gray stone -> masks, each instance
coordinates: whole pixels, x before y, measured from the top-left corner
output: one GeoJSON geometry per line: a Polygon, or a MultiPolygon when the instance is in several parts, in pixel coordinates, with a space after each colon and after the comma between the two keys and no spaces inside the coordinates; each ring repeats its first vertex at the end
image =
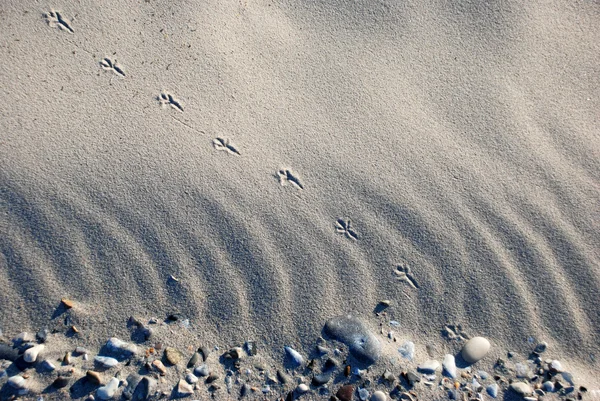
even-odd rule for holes
{"type": "Polygon", "coordinates": [[[357,318],[350,315],[346,315],[333,318],[327,321],[324,328],[325,334],[330,337],[339,341],[345,344],[349,347],[351,353],[358,361],[368,364],[373,364],[378,360],[381,354],[381,344],[374,334],[368,330],[364,324],[357,318]]]}
{"type": "Polygon", "coordinates": [[[136,401],[146,400],[155,392],[157,385],[157,381],[153,378],[149,376],[144,376],[141,380],[134,392],[133,400],[136,401]]]}
{"type": "Polygon", "coordinates": [[[554,383],[550,381],[547,381],[542,384],[542,388],[547,392],[553,392],[554,390],[554,383]]]}
{"type": "Polygon", "coordinates": [[[50,372],[55,370],[56,368],[54,364],[48,360],[44,360],[40,365],[43,370],[50,372]]]}
{"type": "Polygon", "coordinates": [[[208,366],[204,364],[199,366],[194,369],[194,374],[199,377],[205,377],[209,376],[210,372],[210,370],[208,366]]]}
{"type": "Polygon", "coordinates": [[[524,382],[512,382],[509,388],[518,394],[525,396],[527,396],[531,395],[533,391],[532,390],[529,384],[528,384],[524,382]]]}
{"type": "Polygon", "coordinates": [[[440,363],[436,360],[427,360],[427,361],[419,365],[418,368],[419,371],[426,374],[434,374],[440,367],[440,363]]]}
{"type": "Polygon", "coordinates": [[[313,386],[320,386],[324,384],[325,384],[331,380],[331,373],[323,373],[313,377],[312,382],[313,386]]]}
{"type": "Polygon", "coordinates": [[[494,383],[493,383],[489,385],[488,385],[486,389],[487,392],[491,397],[496,398],[498,394],[498,390],[499,388],[498,384],[494,383]]]}
{"type": "Polygon", "coordinates": [[[137,346],[133,345],[135,344],[128,343],[117,338],[113,337],[108,340],[106,344],[107,349],[111,351],[119,354],[125,357],[130,357],[138,352],[137,346]]]}
{"type": "Polygon", "coordinates": [[[119,383],[119,379],[118,379],[114,377],[107,383],[108,384],[97,389],[96,394],[97,397],[102,400],[108,400],[113,398],[118,388],[119,383]]]}
{"type": "Polygon", "coordinates": [[[550,370],[554,371],[555,372],[561,372],[563,371],[562,364],[557,360],[553,360],[550,364],[550,370]]]}
{"type": "Polygon", "coordinates": [[[457,369],[454,356],[450,354],[446,354],[442,363],[443,369],[443,373],[447,376],[453,379],[457,377],[457,369]]]}
{"type": "Polygon", "coordinates": [[[461,352],[463,359],[467,362],[471,364],[476,362],[483,358],[488,352],[490,348],[490,343],[486,338],[480,337],[474,337],[467,342],[464,346],[461,352]]]}
{"type": "Polygon", "coordinates": [[[359,388],[358,391],[359,399],[362,401],[366,401],[369,396],[369,393],[367,389],[365,388],[359,388]]]}
{"type": "Polygon", "coordinates": [[[403,343],[401,347],[399,347],[398,351],[401,355],[404,358],[412,361],[414,357],[415,351],[415,345],[414,343],[410,341],[405,341],[407,342],[403,343]]]}
{"type": "Polygon", "coordinates": [[[119,363],[117,359],[111,357],[103,356],[95,356],[94,361],[103,367],[107,368],[111,368],[119,365],[119,363]]]}
{"type": "Polygon", "coordinates": [[[197,377],[193,374],[192,373],[188,373],[186,376],[186,381],[191,384],[194,384],[198,382],[199,381],[198,377],[197,377]]]}
{"type": "Polygon", "coordinates": [[[139,374],[133,373],[127,376],[127,384],[124,390],[123,391],[123,397],[127,399],[131,399],[133,396],[135,390],[140,382],[142,378],[139,374]]]}
{"type": "Polygon", "coordinates": [[[190,368],[194,368],[200,360],[202,358],[200,354],[197,352],[195,352],[192,356],[188,362],[187,367],[190,368]]]}

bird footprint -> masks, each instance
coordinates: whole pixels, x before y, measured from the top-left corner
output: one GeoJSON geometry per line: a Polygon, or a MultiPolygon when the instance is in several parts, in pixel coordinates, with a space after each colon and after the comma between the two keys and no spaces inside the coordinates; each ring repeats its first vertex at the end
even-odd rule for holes
{"type": "Polygon", "coordinates": [[[451,339],[461,340],[465,341],[469,339],[470,339],[470,337],[467,333],[463,331],[462,325],[458,324],[454,324],[452,325],[447,325],[445,326],[443,331],[446,336],[451,339]]]}
{"type": "Polygon", "coordinates": [[[48,24],[52,27],[58,26],[60,29],[65,30],[71,33],[74,33],[74,31],[70,25],[70,22],[64,18],[62,16],[58,11],[51,10],[44,15],[48,24]]]}
{"type": "Polygon", "coordinates": [[[232,154],[240,155],[240,153],[229,140],[230,139],[220,138],[215,138],[213,141],[213,146],[218,150],[225,151],[232,154]]]}
{"type": "Polygon", "coordinates": [[[168,105],[180,111],[180,112],[184,112],[180,102],[177,100],[171,95],[165,92],[162,92],[158,97],[158,99],[162,106],[164,107],[168,105]]]}
{"type": "Polygon", "coordinates": [[[290,170],[286,169],[282,169],[277,172],[281,186],[282,185],[284,185],[289,182],[291,184],[299,189],[304,189],[303,185],[300,181],[290,170]]]}
{"type": "Polygon", "coordinates": [[[419,285],[412,274],[411,267],[407,264],[402,265],[398,265],[394,272],[398,281],[404,281],[408,283],[412,288],[418,289],[419,285]]]}
{"type": "Polygon", "coordinates": [[[336,223],[336,231],[341,234],[344,234],[346,237],[355,240],[359,239],[357,234],[352,227],[351,224],[350,220],[345,221],[341,219],[338,219],[336,223]]]}
{"type": "Polygon", "coordinates": [[[109,58],[105,58],[100,61],[100,63],[101,67],[106,70],[111,70],[118,75],[125,77],[125,73],[115,59],[114,63],[113,60],[112,62],[109,58]]]}

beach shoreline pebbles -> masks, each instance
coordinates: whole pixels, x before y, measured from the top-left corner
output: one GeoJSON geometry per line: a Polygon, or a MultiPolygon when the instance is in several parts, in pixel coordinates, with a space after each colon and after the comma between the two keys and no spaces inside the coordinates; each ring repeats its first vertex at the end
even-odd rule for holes
{"type": "MultiPolygon", "coordinates": [[[[60,342],[64,348],[56,347],[57,334],[37,336],[21,333],[10,343],[0,341],[0,399],[38,396],[45,401],[57,399],[112,400],[199,399],[271,399],[279,401],[328,399],[338,401],[384,401],[398,400],[417,401],[421,399],[468,401],[485,401],[484,395],[491,399],[512,398],[525,401],[542,401],[544,396],[551,394],[559,401],[585,401],[585,394],[591,393],[573,377],[565,363],[551,358],[541,359],[541,354],[550,354],[547,343],[538,343],[527,360],[508,351],[508,359],[489,360],[492,349],[489,339],[474,336],[453,353],[438,353],[434,347],[405,339],[399,349],[383,329],[378,335],[368,330],[366,322],[350,314],[331,318],[325,322],[321,338],[317,338],[312,352],[300,346],[283,346],[283,356],[261,354],[256,341],[251,340],[219,350],[218,346],[176,343],[170,339],[177,336],[177,325],[154,326],[152,339],[131,343],[112,336],[97,352],[79,339],[65,336],[60,342]],[[43,388],[52,388],[52,393],[45,393],[43,388]]],[[[189,334],[188,328],[181,325],[181,333],[189,334]]],[[[136,328],[147,324],[136,320],[136,328]]]]}

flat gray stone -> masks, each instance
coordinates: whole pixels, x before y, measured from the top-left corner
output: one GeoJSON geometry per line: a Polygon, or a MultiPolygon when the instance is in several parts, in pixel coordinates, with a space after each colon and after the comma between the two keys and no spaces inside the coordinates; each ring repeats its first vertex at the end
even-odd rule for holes
{"type": "Polygon", "coordinates": [[[113,352],[117,353],[126,357],[130,357],[138,352],[137,346],[133,345],[135,344],[128,343],[117,338],[113,337],[108,340],[106,344],[107,349],[113,352]]]}
{"type": "Polygon", "coordinates": [[[490,349],[490,345],[489,341],[485,338],[481,337],[474,337],[467,342],[464,346],[461,352],[463,359],[467,362],[472,364],[478,361],[484,357],[490,349]]]}
{"type": "Polygon", "coordinates": [[[106,368],[111,368],[116,366],[120,364],[119,363],[117,359],[111,357],[103,356],[96,356],[94,359],[95,362],[102,366],[106,368]]]}
{"type": "Polygon", "coordinates": [[[348,346],[351,354],[359,361],[368,364],[373,364],[378,360],[381,354],[381,345],[378,339],[366,327],[359,319],[350,315],[345,315],[330,319],[326,323],[324,329],[326,335],[343,343],[348,346]]]}
{"type": "Polygon", "coordinates": [[[509,388],[518,394],[525,396],[530,396],[533,392],[530,385],[526,383],[522,382],[512,382],[509,388]]]}
{"type": "Polygon", "coordinates": [[[498,390],[499,388],[498,384],[494,383],[493,383],[489,385],[488,385],[486,389],[487,392],[491,397],[496,398],[498,394],[498,390]]]}

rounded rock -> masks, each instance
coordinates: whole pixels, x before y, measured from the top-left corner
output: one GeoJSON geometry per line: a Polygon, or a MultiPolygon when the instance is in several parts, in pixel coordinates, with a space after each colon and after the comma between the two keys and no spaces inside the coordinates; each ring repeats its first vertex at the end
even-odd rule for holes
{"type": "Polygon", "coordinates": [[[296,389],[297,394],[301,395],[307,393],[310,389],[306,384],[302,383],[303,384],[298,385],[296,389]]]}
{"type": "Polygon", "coordinates": [[[284,349],[286,353],[291,359],[296,367],[301,365],[304,363],[304,359],[301,354],[292,348],[288,346],[285,346],[284,349]]]}
{"type": "Polygon", "coordinates": [[[25,362],[32,363],[36,361],[39,354],[44,348],[44,344],[41,344],[34,346],[26,350],[23,355],[23,360],[24,358],[25,362]]]}
{"type": "Polygon", "coordinates": [[[510,389],[519,394],[523,396],[527,396],[531,395],[533,391],[532,390],[529,384],[528,384],[524,382],[514,382],[510,384],[510,389]]]}
{"type": "Polygon", "coordinates": [[[462,358],[467,362],[471,364],[475,363],[483,358],[488,352],[490,348],[490,343],[486,338],[482,337],[474,337],[467,342],[464,346],[461,352],[462,358]]]}
{"type": "Polygon", "coordinates": [[[103,356],[96,356],[94,359],[95,362],[102,366],[106,368],[111,368],[116,366],[120,364],[119,363],[115,358],[103,356]]]}
{"type": "Polygon", "coordinates": [[[547,349],[548,345],[546,342],[542,342],[538,344],[537,344],[534,350],[534,352],[536,352],[538,354],[544,353],[547,349]]]}
{"type": "Polygon", "coordinates": [[[387,401],[388,398],[387,398],[386,394],[382,391],[379,390],[374,392],[371,398],[371,401],[387,401]]]}
{"type": "Polygon", "coordinates": [[[166,359],[168,363],[172,365],[176,365],[181,361],[183,357],[182,353],[178,350],[172,347],[166,347],[164,353],[166,359]]]}
{"type": "Polygon", "coordinates": [[[20,390],[25,388],[26,386],[26,381],[22,376],[18,375],[9,378],[7,382],[10,386],[16,389],[20,390]]]}
{"type": "Polygon", "coordinates": [[[345,385],[341,387],[337,390],[336,396],[342,401],[351,401],[354,391],[354,386],[350,385],[345,385]]]}
{"type": "Polygon", "coordinates": [[[194,369],[194,374],[199,377],[205,377],[209,376],[210,372],[210,370],[208,366],[204,364],[199,366],[194,369]]]}
{"type": "Polygon", "coordinates": [[[542,386],[543,390],[547,392],[553,392],[555,388],[554,385],[554,383],[550,381],[547,381],[542,384],[542,386]]]}

